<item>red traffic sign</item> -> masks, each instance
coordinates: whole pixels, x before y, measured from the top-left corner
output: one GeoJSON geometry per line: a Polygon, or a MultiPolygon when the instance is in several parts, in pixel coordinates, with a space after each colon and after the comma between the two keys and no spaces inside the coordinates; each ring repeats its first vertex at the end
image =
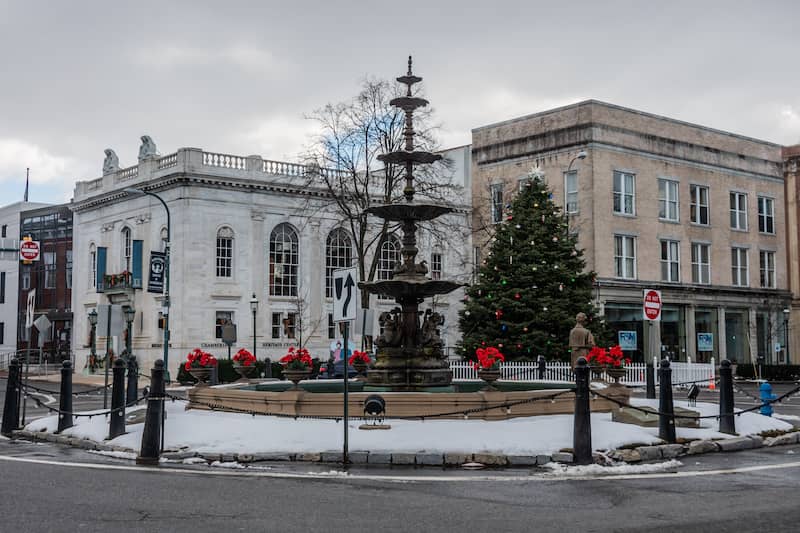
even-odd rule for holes
{"type": "Polygon", "coordinates": [[[643,306],[644,316],[646,320],[660,320],[661,311],[662,307],[661,292],[657,290],[644,290],[644,299],[643,306]]]}
{"type": "Polygon", "coordinates": [[[20,259],[24,261],[38,261],[40,256],[40,243],[37,241],[27,240],[23,240],[20,244],[20,259]]]}

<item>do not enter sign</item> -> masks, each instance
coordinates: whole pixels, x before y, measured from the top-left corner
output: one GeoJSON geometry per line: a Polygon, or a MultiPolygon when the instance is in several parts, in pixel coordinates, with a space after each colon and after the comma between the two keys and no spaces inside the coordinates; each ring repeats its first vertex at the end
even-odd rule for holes
{"type": "Polygon", "coordinates": [[[644,292],[643,310],[645,319],[654,321],[656,320],[660,320],[661,311],[662,307],[661,292],[657,290],[646,289],[644,292]]]}
{"type": "Polygon", "coordinates": [[[40,244],[38,241],[28,240],[24,240],[20,242],[20,259],[24,261],[38,261],[40,254],[40,244]]]}

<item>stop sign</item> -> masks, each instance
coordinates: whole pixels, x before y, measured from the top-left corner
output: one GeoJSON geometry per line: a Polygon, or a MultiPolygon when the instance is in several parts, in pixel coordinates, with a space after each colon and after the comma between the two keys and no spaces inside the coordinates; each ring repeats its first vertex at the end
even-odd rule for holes
{"type": "Polygon", "coordinates": [[[645,319],[650,320],[660,320],[661,308],[662,310],[661,292],[657,290],[645,290],[644,295],[643,310],[645,319]]]}
{"type": "Polygon", "coordinates": [[[38,261],[40,253],[40,246],[38,241],[25,240],[20,242],[20,259],[26,261],[38,261]]]}

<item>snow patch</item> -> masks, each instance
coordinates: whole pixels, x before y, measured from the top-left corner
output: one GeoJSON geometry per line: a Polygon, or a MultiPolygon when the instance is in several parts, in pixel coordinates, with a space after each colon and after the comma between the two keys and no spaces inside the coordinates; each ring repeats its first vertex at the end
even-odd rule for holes
{"type": "Polygon", "coordinates": [[[89,453],[111,457],[116,458],[130,460],[136,460],[137,454],[133,452],[116,451],[94,450],[88,450],[89,453]]]}
{"type": "Polygon", "coordinates": [[[652,464],[631,465],[626,463],[612,466],[604,466],[596,464],[577,466],[570,466],[552,462],[542,466],[551,470],[550,475],[561,477],[606,476],[610,476],[628,474],[639,474],[656,473],[674,471],[684,463],[673,459],[665,462],[652,464]]]}

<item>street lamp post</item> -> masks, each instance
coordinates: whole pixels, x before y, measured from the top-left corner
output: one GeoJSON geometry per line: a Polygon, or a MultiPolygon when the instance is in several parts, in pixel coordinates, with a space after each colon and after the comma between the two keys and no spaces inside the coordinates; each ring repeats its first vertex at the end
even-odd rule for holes
{"type": "Polygon", "coordinates": [[[163,311],[164,323],[163,353],[164,367],[164,378],[167,383],[171,382],[169,370],[169,347],[170,335],[169,322],[170,300],[170,258],[171,236],[171,222],[170,211],[166,203],[158,194],[134,188],[127,188],[123,191],[132,195],[147,195],[155,198],[162,204],[165,209],[167,218],[167,237],[165,245],[165,263],[164,286],[164,313],[163,311]]]}
{"type": "Polygon", "coordinates": [[[132,338],[133,330],[132,325],[135,318],[135,307],[129,306],[124,308],[124,312],[127,325],[126,336],[126,345],[125,347],[128,359],[132,354],[132,338]]]}
{"type": "Polygon", "coordinates": [[[250,301],[250,306],[253,318],[253,355],[256,356],[257,352],[256,328],[257,320],[258,300],[256,296],[254,292],[250,301]]]}
{"type": "Polygon", "coordinates": [[[569,190],[567,185],[568,177],[576,160],[584,160],[587,156],[587,152],[581,149],[571,160],[566,171],[564,173],[564,210],[565,216],[569,218],[570,214],[569,205],[569,190]]]}
{"type": "Polygon", "coordinates": [[[98,314],[94,307],[88,315],[88,319],[91,326],[90,353],[90,362],[89,367],[90,373],[94,373],[94,366],[96,363],[96,327],[98,319],[98,314]]]}

